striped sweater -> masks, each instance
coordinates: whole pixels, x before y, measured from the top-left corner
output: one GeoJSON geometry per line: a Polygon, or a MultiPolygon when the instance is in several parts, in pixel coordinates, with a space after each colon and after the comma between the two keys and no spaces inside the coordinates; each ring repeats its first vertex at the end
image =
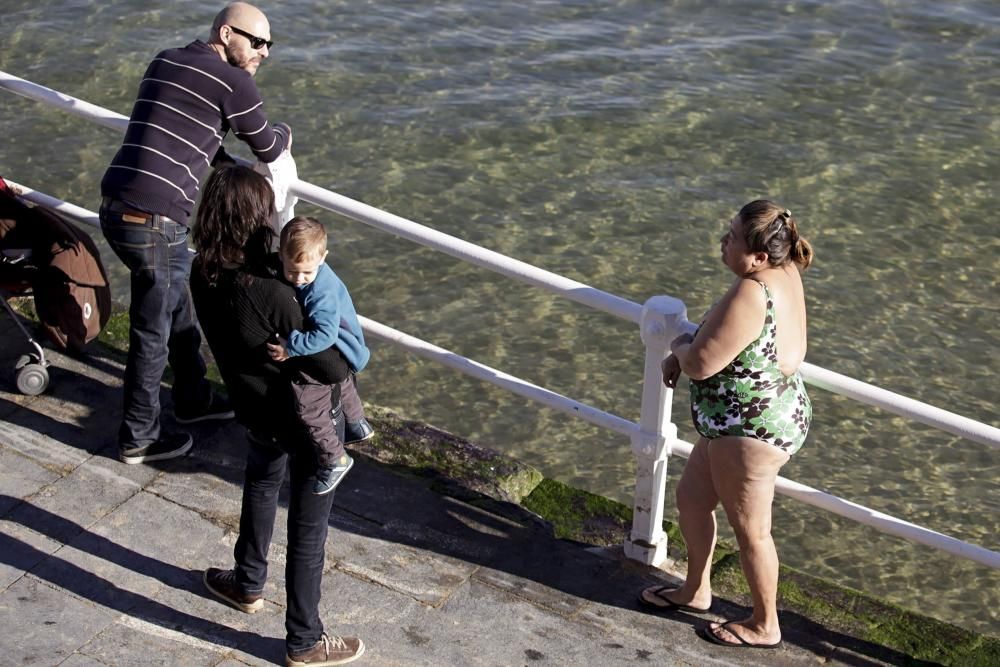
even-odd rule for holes
{"type": "Polygon", "coordinates": [[[166,216],[187,225],[198,196],[201,181],[217,158],[224,156],[221,144],[229,130],[246,143],[260,161],[271,162],[280,155],[288,140],[284,133],[271,127],[264,113],[262,101],[251,74],[224,61],[206,42],[196,41],[184,47],[163,51],[153,59],[142,79],[122,145],[102,179],[101,195],[122,201],[139,210],[166,216]]]}

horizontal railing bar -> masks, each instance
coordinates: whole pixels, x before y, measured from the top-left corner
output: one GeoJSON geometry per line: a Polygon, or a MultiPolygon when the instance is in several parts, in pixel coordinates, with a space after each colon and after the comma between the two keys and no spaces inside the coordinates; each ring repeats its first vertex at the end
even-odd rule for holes
{"type": "Polygon", "coordinates": [[[5,177],[4,180],[16,195],[32,203],[57,212],[94,227],[100,227],[99,216],[91,211],[32,189],[10,180],[5,177]]]}
{"type": "Polygon", "coordinates": [[[38,84],[12,75],[0,70],[0,86],[14,93],[58,108],[63,111],[93,120],[100,124],[124,133],[128,124],[128,118],[122,115],[104,108],[59,92],[38,84]]]}
{"type": "Polygon", "coordinates": [[[432,360],[468,375],[495,385],[516,394],[596,425],[627,436],[631,435],[638,427],[635,423],[585,404],[462,356],[359,315],[360,321],[366,333],[377,339],[393,344],[417,355],[432,360]]]}
{"type": "Polygon", "coordinates": [[[404,218],[298,179],[288,190],[304,200],[355,220],[439,251],[471,264],[485,268],[522,282],[536,286],[571,300],[635,323],[639,323],[642,308],[639,304],[487,249],[404,218]]]}
{"type": "Polygon", "coordinates": [[[808,383],[832,392],[942,430],[961,437],[996,448],[1000,448],[1000,429],[930,405],[832,371],[804,362],[801,366],[801,373],[808,383]]]}
{"type": "MultiPolygon", "coordinates": [[[[1000,552],[990,550],[897,518],[780,476],[776,480],[776,491],[780,494],[886,533],[982,564],[995,569],[1000,569],[1000,552]]],[[[672,444],[672,452],[688,458],[694,446],[690,443],[676,439],[672,444]]]]}

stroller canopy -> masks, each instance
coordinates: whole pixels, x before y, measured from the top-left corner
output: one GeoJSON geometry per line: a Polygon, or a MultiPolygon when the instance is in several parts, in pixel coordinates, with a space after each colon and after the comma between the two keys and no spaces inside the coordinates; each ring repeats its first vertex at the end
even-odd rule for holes
{"type": "Polygon", "coordinates": [[[17,294],[30,288],[34,295],[35,309],[44,330],[55,345],[64,350],[79,351],[100,333],[111,314],[111,293],[107,274],[94,241],[85,231],[46,209],[28,206],[16,197],[0,176],[0,247],[3,251],[3,260],[0,264],[0,281],[8,291],[17,294]]]}

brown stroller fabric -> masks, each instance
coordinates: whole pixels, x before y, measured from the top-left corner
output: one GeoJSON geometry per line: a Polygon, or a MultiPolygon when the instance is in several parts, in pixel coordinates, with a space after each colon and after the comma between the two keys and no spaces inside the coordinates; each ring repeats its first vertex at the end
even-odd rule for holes
{"type": "Polygon", "coordinates": [[[44,331],[58,348],[78,352],[101,332],[111,313],[111,293],[108,277],[93,239],[82,229],[41,207],[31,207],[18,200],[0,176],[0,247],[4,252],[4,260],[0,265],[0,281],[8,291],[17,294],[29,286],[34,297],[35,308],[44,331]],[[18,250],[30,251],[21,257],[18,250]]]}

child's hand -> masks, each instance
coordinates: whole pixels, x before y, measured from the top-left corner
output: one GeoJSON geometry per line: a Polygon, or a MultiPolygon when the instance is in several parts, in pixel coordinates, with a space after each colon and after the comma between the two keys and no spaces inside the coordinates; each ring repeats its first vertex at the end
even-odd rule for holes
{"type": "Polygon", "coordinates": [[[274,334],[267,344],[268,352],[272,360],[279,362],[285,361],[290,357],[285,346],[286,340],[277,334],[274,334]]]}

